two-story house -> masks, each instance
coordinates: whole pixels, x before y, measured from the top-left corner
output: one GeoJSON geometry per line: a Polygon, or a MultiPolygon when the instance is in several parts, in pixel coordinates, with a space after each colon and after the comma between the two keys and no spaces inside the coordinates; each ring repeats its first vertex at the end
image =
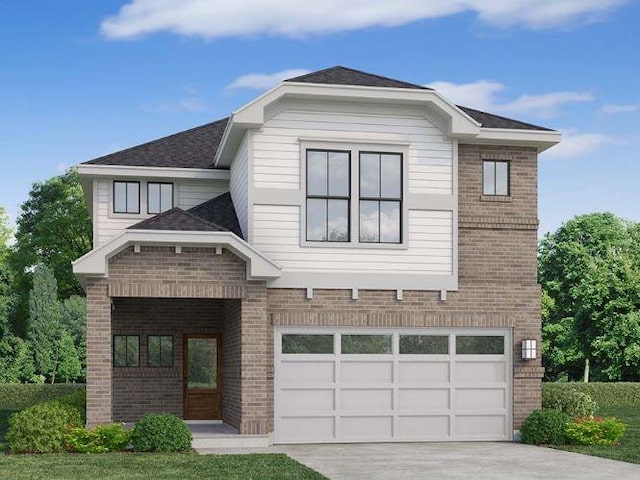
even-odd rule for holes
{"type": "Polygon", "coordinates": [[[537,154],[561,141],[559,132],[453,104],[432,89],[342,67],[335,67],[284,81],[227,118],[81,164],[78,168],[94,225],[94,249],[73,264],[87,291],[87,422],[135,421],[148,412],[169,412],[190,420],[220,420],[243,435],[264,435],[277,443],[457,440],[509,440],[529,413],[540,406],[542,368],[539,354],[523,347],[541,339],[540,292],[536,277],[537,207],[537,154]]]}

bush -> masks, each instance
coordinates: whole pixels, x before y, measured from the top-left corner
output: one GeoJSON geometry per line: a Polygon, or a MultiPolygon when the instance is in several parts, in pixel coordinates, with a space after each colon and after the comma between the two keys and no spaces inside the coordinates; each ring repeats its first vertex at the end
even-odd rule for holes
{"type": "Polygon", "coordinates": [[[596,410],[597,406],[595,401],[586,393],[573,389],[557,389],[544,392],[542,405],[544,409],[555,409],[567,413],[571,418],[588,417],[592,417],[596,410]]]}
{"type": "Polygon", "coordinates": [[[64,437],[65,445],[68,451],[80,453],[105,453],[125,450],[129,443],[131,436],[131,432],[126,430],[123,424],[119,423],[107,424],[98,426],[90,430],[83,427],[72,428],[64,437]]]}
{"type": "Polygon", "coordinates": [[[192,435],[185,422],[181,419],[173,415],[152,413],[147,415],[135,424],[133,431],[131,440],[135,451],[172,452],[178,452],[189,451],[191,447],[192,435]]]}
{"type": "Polygon", "coordinates": [[[524,422],[520,430],[522,443],[541,445],[561,445],[566,444],[567,440],[565,433],[566,426],[571,420],[569,415],[561,411],[550,409],[534,411],[524,422]]]}
{"type": "Polygon", "coordinates": [[[72,393],[63,396],[56,399],[57,402],[65,404],[70,405],[77,408],[81,412],[83,420],[87,419],[86,418],[86,391],[83,389],[78,389],[72,393]]]}
{"type": "Polygon", "coordinates": [[[589,417],[585,418],[579,418],[567,424],[565,431],[569,443],[579,445],[614,445],[618,444],[624,435],[627,426],[621,421],[614,417],[606,418],[598,418],[589,417]]]}
{"type": "Polygon", "coordinates": [[[7,437],[11,450],[16,453],[51,453],[65,451],[64,436],[70,428],[82,425],[81,412],[75,407],[54,401],[33,406],[10,416],[7,437]]]}
{"type": "Polygon", "coordinates": [[[640,407],[640,382],[633,383],[629,382],[601,383],[585,383],[579,382],[557,383],[543,383],[543,398],[559,390],[565,390],[570,389],[588,394],[596,403],[599,408],[616,407],[621,406],[640,407]]]}
{"type": "Polygon", "coordinates": [[[79,390],[84,391],[86,385],[82,384],[0,384],[0,410],[23,410],[34,405],[50,401],[73,393],[79,390]]]}

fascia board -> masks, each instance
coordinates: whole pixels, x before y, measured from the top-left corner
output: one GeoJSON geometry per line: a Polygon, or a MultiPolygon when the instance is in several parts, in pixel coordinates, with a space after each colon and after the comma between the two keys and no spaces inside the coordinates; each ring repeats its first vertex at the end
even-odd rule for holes
{"type": "Polygon", "coordinates": [[[562,138],[562,133],[555,131],[511,129],[482,128],[479,135],[465,143],[480,144],[493,144],[514,145],[533,146],[537,147],[539,152],[542,152],[561,142],[562,138]]]}
{"type": "Polygon", "coordinates": [[[83,176],[102,177],[161,177],[186,179],[230,180],[230,174],[229,170],[165,167],[126,166],[104,165],[80,164],[77,168],[79,175],[83,176]]]}

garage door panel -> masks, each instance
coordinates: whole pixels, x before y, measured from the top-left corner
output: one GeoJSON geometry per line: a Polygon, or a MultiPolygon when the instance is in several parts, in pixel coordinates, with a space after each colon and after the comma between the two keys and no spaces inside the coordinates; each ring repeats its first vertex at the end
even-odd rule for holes
{"type": "Polygon", "coordinates": [[[368,412],[391,411],[393,407],[393,389],[346,389],[342,388],[340,394],[341,410],[348,413],[357,412],[368,412]]]}
{"type": "Polygon", "coordinates": [[[297,362],[291,361],[286,361],[281,363],[279,374],[279,378],[280,384],[284,386],[289,385],[297,385],[331,383],[335,382],[335,367],[333,361],[301,361],[297,362]]]}
{"type": "Polygon", "coordinates": [[[475,384],[490,383],[506,383],[506,366],[504,361],[467,362],[469,361],[461,362],[456,361],[455,366],[455,382],[470,382],[475,384]]]}
{"type": "Polygon", "coordinates": [[[335,408],[335,393],[333,389],[285,389],[281,390],[281,399],[278,403],[277,407],[280,414],[297,415],[313,412],[326,413],[332,413],[335,408]]]}
{"type": "Polygon", "coordinates": [[[483,388],[478,388],[474,389],[455,389],[455,408],[462,410],[493,410],[501,408],[507,408],[505,390],[504,388],[497,388],[493,389],[483,388]]]}
{"type": "Polygon", "coordinates": [[[400,388],[398,392],[398,408],[400,412],[412,412],[430,410],[448,410],[450,407],[450,389],[406,389],[400,388]]]}
{"type": "Polygon", "coordinates": [[[365,386],[373,384],[389,384],[393,382],[393,361],[341,361],[341,384],[348,386],[365,386]]]}
{"type": "Polygon", "coordinates": [[[341,436],[344,440],[361,441],[383,440],[391,438],[393,426],[393,416],[342,416],[340,419],[341,436]]]}
{"type": "Polygon", "coordinates": [[[400,385],[415,384],[448,383],[450,378],[450,362],[402,361],[398,362],[398,381],[400,385]]]}
{"type": "Polygon", "coordinates": [[[447,439],[450,435],[450,415],[442,415],[440,416],[399,416],[397,424],[397,436],[404,440],[431,439],[447,439]]]}
{"type": "Polygon", "coordinates": [[[461,438],[475,438],[492,439],[490,438],[500,439],[504,438],[506,429],[506,415],[485,415],[457,415],[455,418],[455,434],[461,438]]]}
{"type": "Polygon", "coordinates": [[[333,416],[321,417],[282,417],[279,423],[277,433],[277,438],[289,442],[311,442],[316,441],[321,442],[335,439],[335,420],[333,416]]]}

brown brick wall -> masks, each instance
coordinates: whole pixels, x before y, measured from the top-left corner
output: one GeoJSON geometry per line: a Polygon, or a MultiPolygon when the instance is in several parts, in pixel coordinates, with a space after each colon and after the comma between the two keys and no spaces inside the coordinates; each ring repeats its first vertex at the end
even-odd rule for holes
{"type": "Polygon", "coordinates": [[[242,350],[241,333],[242,310],[241,305],[241,301],[235,300],[230,300],[225,302],[225,313],[223,337],[223,370],[224,374],[222,416],[224,422],[240,430],[242,417],[241,386],[242,377],[241,372],[241,354],[242,350]]]}

